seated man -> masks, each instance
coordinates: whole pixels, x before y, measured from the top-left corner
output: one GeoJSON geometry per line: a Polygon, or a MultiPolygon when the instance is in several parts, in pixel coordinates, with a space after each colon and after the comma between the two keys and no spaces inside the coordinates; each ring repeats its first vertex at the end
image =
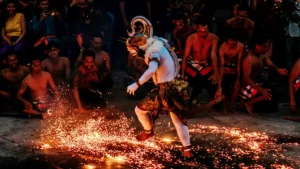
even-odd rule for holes
{"type": "Polygon", "coordinates": [[[73,93],[78,109],[82,112],[86,112],[86,110],[89,110],[98,108],[102,108],[106,107],[106,104],[103,98],[102,99],[102,94],[99,90],[99,86],[100,80],[97,67],[94,62],[96,53],[92,50],[84,50],[82,53],[83,63],[84,64],[79,67],[78,71],[75,76],[73,83],[73,93]]]}
{"type": "Polygon", "coordinates": [[[208,23],[206,19],[202,18],[198,18],[197,24],[198,28],[198,32],[191,35],[187,38],[186,46],[181,68],[183,78],[188,80],[193,87],[193,91],[190,100],[190,107],[193,100],[201,93],[203,88],[207,90],[211,99],[216,98],[214,101],[220,102],[222,99],[220,100],[222,92],[221,84],[219,82],[219,78],[217,60],[217,49],[219,40],[217,36],[213,34],[208,31],[208,23]]]}
{"type": "Polygon", "coordinates": [[[234,87],[233,93],[232,95],[230,105],[231,109],[237,97],[239,92],[240,78],[240,65],[244,50],[244,45],[237,40],[237,35],[235,29],[233,29],[228,32],[227,33],[227,41],[223,42],[219,50],[220,64],[220,78],[223,90],[223,92],[225,96],[225,102],[224,113],[227,114],[227,101],[230,96],[231,87],[235,86],[234,87]]]}
{"type": "MultiPolygon", "coordinates": [[[[103,92],[107,91],[108,89],[112,88],[113,84],[113,80],[111,77],[111,68],[110,57],[108,53],[103,50],[102,51],[103,45],[103,40],[102,36],[98,35],[94,35],[90,41],[92,48],[95,52],[96,55],[95,60],[95,65],[96,65],[99,72],[98,73],[100,76],[101,81],[100,84],[99,90],[101,90],[103,92]]],[[[77,69],[79,67],[82,62],[82,56],[79,56],[76,62],[75,67],[77,69]]]]}
{"type": "Polygon", "coordinates": [[[300,59],[299,59],[294,66],[290,75],[289,82],[289,87],[290,103],[291,111],[294,112],[296,111],[298,105],[299,107],[300,103],[300,59]]]}
{"type": "Polygon", "coordinates": [[[254,104],[265,100],[269,101],[275,98],[270,88],[267,88],[265,84],[260,83],[260,71],[264,63],[269,67],[274,70],[276,70],[279,74],[283,75],[287,75],[287,69],[280,69],[276,67],[268,57],[262,56],[268,51],[269,42],[267,38],[266,38],[263,33],[257,36],[254,40],[253,49],[249,52],[245,58],[242,63],[243,80],[242,84],[241,95],[245,102],[245,105],[249,113],[252,113],[254,104]]]}
{"type": "Polygon", "coordinates": [[[228,20],[227,19],[226,25],[229,29],[234,28],[238,30],[238,31],[239,41],[245,44],[247,44],[249,43],[251,38],[252,38],[253,33],[255,24],[254,23],[251,19],[248,18],[247,12],[247,8],[243,6],[238,6],[236,16],[228,20]]]}
{"type": "Polygon", "coordinates": [[[17,107],[16,106],[17,101],[16,96],[17,92],[21,85],[22,80],[29,74],[29,69],[26,67],[18,64],[18,60],[15,53],[9,53],[7,57],[7,62],[8,68],[6,68],[0,71],[0,84],[1,82],[0,91],[0,102],[5,106],[1,106],[0,111],[7,111],[11,110],[8,108],[13,108],[18,108],[19,105],[17,103],[17,107]]]}
{"type": "Polygon", "coordinates": [[[175,27],[175,29],[173,31],[173,36],[175,41],[176,47],[176,53],[182,56],[184,52],[184,49],[186,41],[189,35],[191,35],[193,32],[193,28],[190,26],[185,22],[185,18],[183,16],[179,16],[174,19],[175,27]]]}
{"type": "Polygon", "coordinates": [[[25,108],[24,112],[30,115],[41,115],[44,117],[46,116],[46,112],[49,108],[53,106],[54,101],[57,101],[59,99],[58,95],[58,91],[56,86],[52,78],[50,73],[42,71],[41,62],[37,59],[33,59],[31,62],[30,69],[31,67],[31,73],[27,76],[25,78],[22,82],[22,84],[17,94],[17,98],[23,103],[25,108]],[[23,95],[28,89],[29,95],[30,93],[29,99],[30,100],[24,99],[23,95]],[[52,93],[49,92],[48,87],[50,87],[52,92],[52,93]],[[53,94],[55,100],[53,100],[51,94],[53,94]]]}
{"type": "Polygon", "coordinates": [[[68,83],[70,79],[71,73],[70,62],[68,58],[59,56],[60,50],[60,45],[57,43],[52,42],[47,46],[48,52],[49,57],[46,59],[42,61],[41,65],[43,70],[49,72],[53,78],[54,81],[57,86],[61,86],[64,87],[63,85],[68,83]]]}

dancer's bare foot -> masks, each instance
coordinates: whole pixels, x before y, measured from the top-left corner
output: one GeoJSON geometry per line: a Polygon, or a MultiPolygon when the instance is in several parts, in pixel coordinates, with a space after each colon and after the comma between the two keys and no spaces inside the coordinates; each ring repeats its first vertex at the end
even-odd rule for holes
{"type": "Polygon", "coordinates": [[[137,140],[140,141],[144,141],[154,136],[154,134],[153,129],[149,130],[145,130],[136,137],[137,140]]]}
{"type": "Polygon", "coordinates": [[[193,156],[192,150],[191,146],[185,146],[187,147],[183,147],[183,153],[184,157],[188,158],[192,158],[193,156]]]}
{"type": "Polygon", "coordinates": [[[245,101],[245,106],[247,111],[248,111],[249,114],[253,114],[253,105],[249,104],[246,102],[245,101]]]}
{"type": "Polygon", "coordinates": [[[77,111],[75,112],[79,113],[83,113],[84,114],[89,113],[89,111],[83,108],[80,108],[75,110],[77,111]]]}
{"type": "Polygon", "coordinates": [[[208,109],[215,105],[219,103],[225,99],[225,96],[223,95],[219,97],[213,100],[212,100],[203,106],[204,109],[208,109]]]}
{"type": "Polygon", "coordinates": [[[42,114],[42,119],[46,119],[50,116],[46,113],[42,113],[41,116],[42,114]]]}

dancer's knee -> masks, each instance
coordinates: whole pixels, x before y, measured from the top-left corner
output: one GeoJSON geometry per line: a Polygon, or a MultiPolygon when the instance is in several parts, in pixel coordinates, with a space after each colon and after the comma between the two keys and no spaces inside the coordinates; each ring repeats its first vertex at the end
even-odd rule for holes
{"type": "Polygon", "coordinates": [[[135,113],[138,115],[143,115],[148,113],[148,111],[141,110],[140,107],[139,109],[137,105],[135,108],[135,113]]]}
{"type": "Polygon", "coordinates": [[[175,113],[171,112],[170,111],[170,115],[173,123],[176,128],[179,126],[183,126],[184,124],[183,123],[178,117],[175,113]]]}

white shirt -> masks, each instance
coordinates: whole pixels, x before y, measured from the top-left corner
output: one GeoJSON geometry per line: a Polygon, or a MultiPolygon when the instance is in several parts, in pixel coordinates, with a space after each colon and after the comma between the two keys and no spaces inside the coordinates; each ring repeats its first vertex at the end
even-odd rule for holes
{"type": "Polygon", "coordinates": [[[156,58],[159,62],[158,69],[157,67],[156,72],[152,77],[153,79],[156,84],[161,83],[163,83],[171,81],[175,78],[176,68],[173,58],[169,52],[164,46],[159,52],[150,53],[152,54],[150,55],[149,59],[151,63],[151,60],[156,58]]]}

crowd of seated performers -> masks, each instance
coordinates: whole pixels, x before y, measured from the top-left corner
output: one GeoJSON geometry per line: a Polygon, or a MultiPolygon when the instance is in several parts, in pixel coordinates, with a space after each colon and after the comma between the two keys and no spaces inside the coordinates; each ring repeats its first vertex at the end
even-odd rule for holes
{"type": "MultiPolygon", "coordinates": [[[[249,113],[255,112],[255,105],[268,102],[273,104],[278,102],[279,91],[275,91],[274,86],[265,79],[263,74],[266,69],[273,75],[277,74],[285,80],[289,74],[289,82],[282,80],[288,85],[291,111],[295,111],[300,104],[299,92],[300,80],[299,45],[300,31],[298,24],[300,17],[300,1],[286,2],[257,0],[249,1],[240,0],[222,1],[215,0],[207,1],[181,1],[173,0],[169,1],[145,0],[121,0],[116,2],[99,0],[0,0],[0,23],[1,29],[0,52],[0,102],[4,104],[0,108],[0,113],[15,110],[34,115],[41,114],[61,97],[62,93],[69,91],[68,98],[81,112],[106,106],[105,94],[114,84],[112,78],[113,66],[120,62],[123,67],[126,63],[121,62],[127,60],[127,71],[128,76],[124,78],[124,87],[138,79],[148,67],[141,58],[134,57],[126,53],[125,44],[120,44],[124,49],[119,48],[114,42],[115,36],[124,36],[132,18],[138,15],[144,16],[151,21],[154,29],[154,35],[161,36],[168,40],[180,59],[181,67],[180,77],[188,81],[192,90],[189,104],[190,108],[199,103],[198,97],[205,89],[208,93],[206,108],[222,102],[225,115],[229,111],[236,109],[234,105],[239,99],[249,113]],[[114,59],[110,57],[116,53],[120,55],[114,59]],[[190,6],[195,6],[191,11],[190,6]]],[[[131,99],[140,99],[156,86],[152,82],[148,82],[136,92],[136,96],[127,96],[131,99]]]]}

